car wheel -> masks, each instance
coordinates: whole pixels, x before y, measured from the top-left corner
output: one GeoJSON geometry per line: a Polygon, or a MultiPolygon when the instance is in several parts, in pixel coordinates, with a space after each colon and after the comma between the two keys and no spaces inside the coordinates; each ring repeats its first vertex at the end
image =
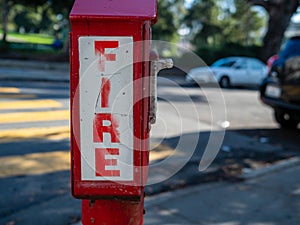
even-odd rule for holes
{"type": "Polygon", "coordinates": [[[296,120],[292,118],[292,116],[287,112],[282,111],[280,110],[276,110],[275,108],[274,112],[274,116],[276,121],[280,124],[282,128],[295,129],[296,129],[299,122],[299,121],[296,120]]]}
{"type": "Polygon", "coordinates": [[[225,76],[221,78],[219,84],[221,88],[230,88],[231,86],[229,77],[228,77],[225,76]]]}

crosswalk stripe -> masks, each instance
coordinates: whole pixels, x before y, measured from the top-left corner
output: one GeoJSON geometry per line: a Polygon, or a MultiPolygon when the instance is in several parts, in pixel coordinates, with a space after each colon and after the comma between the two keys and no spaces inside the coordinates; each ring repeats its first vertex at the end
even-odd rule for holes
{"type": "Polygon", "coordinates": [[[20,155],[22,156],[16,156],[0,157],[0,177],[5,177],[21,175],[34,175],[48,173],[61,171],[70,169],[70,155],[69,151],[57,151],[53,152],[39,153],[20,155]]]}
{"type": "Polygon", "coordinates": [[[40,128],[36,127],[19,129],[1,130],[0,131],[0,143],[6,143],[11,142],[20,141],[28,139],[37,139],[56,140],[65,139],[70,137],[70,131],[69,126],[61,126],[57,127],[44,127],[40,128]]]}
{"type": "Polygon", "coordinates": [[[62,107],[62,104],[60,102],[53,100],[49,99],[46,99],[42,100],[32,100],[16,101],[0,102],[0,110],[17,109],[24,109],[41,108],[57,108],[62,107]]]}
{"type": "Polygon", "coordinates": [[[70,118],[69,113],[70,115],[69,110],[59,110],[55,111],[48,111],[30,112],[26,112],[10,113],[6,113],[0,114],[0,123],[15,123],[26,122],[45,121],[63,120],[67,120],[70,118]]]}
{"type": "MultiPolygon", "coordinates": [[[[6,98],[8,101],[0,101],[0,108],[1,111],[0,116],[0,123],[15,123],[51,121],[69,120],[69,110],[59,109],[63,107],[63,104],[57,101],[50,99],[45,99],[39,100],[34,98],[38,97],[34,94],[19,93],[21,92],[18,88],[9,87],[5,88],[0,88],[0,99],[6,98]],[[29,112],[24,112],[25,109],[33,109],[36,111],[29,112]],[[7,112],[3,110],[18,110],[18,112],[7,112]],[[25,98],[31,99],[33,100],[20,100],[25,98]]],[[[6,177],[22,175],[32,175],[56,172],[70,169],[70,155],[69,151],[57,151],[53,152],[48,152],[11,156],[0,157],[0,177],[6,177]]],[[[16,129],[12,129],[0,130],[0,143],[8,143],[21,141],[38,139],[51,140],[57,140],[68,139],[70,136],[70,130],[69,126],[48,126],[46,127],[35,127],[16,129]]]]}
{"type": "Polygon", "coordinates": [[[0,93],[20,93],[20,89],[13,87],[0,87],[0,93]]]}

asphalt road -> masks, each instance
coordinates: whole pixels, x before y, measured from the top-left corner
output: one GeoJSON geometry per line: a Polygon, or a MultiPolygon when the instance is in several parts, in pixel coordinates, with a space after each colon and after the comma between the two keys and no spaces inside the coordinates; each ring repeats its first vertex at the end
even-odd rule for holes
{"type": "MultiPolygon", "coordinates": [[[[271,109],[261,104],[256,90],[241,88],[222,90],[211,87],[201,88],[185,84],[182,79],[168,78],[160,78],[158,84],[158,103],[157,122],[151,129],[151,162],[149,180],[149,184],[146,188],[146,195],[152,195],[173,189],[180,188],[194,184],[212,182],[220,180],[235,181],[241,179],[240,175],[275,162],[298,155],[300,151],[299,129],[294,131],[283,130],[273,121],[271,109]],[[199,161],[202,160],[202,168],[210,165],[206,170],[199,172],[199,161]]],[[[1,81],[0,90],[0,193],[0,224],[12,225],[17,224],[31,225],[38,224],[64,225],[74,223],[80,220],[80,201],[73,199],[70,195],[69,160],[69,96],[68,83],[62,82],[31,82],[1,81]]]]}

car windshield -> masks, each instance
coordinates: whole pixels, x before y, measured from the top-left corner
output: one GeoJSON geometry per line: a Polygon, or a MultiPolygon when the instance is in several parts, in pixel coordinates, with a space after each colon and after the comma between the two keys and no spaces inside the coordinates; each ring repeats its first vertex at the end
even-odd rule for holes
{"type": "Polygon", "coordinates": [[[219,60],[212,64],[212,67],[232,67],[236,62],[235,60],[231,59],[223,59],[219,60]]]}

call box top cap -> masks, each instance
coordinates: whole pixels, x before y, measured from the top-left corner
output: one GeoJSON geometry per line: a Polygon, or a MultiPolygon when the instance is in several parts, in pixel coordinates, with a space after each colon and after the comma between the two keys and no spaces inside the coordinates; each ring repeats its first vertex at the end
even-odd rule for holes
{"type": "Polygon", "coordinates": [[[71,19],[91,18],[107,18],[124,20],[128,19],[141,20],[147,20],[156,21],[157,17],[157,0],[76,0],[71,11],[70,16],[71,19]]]}

